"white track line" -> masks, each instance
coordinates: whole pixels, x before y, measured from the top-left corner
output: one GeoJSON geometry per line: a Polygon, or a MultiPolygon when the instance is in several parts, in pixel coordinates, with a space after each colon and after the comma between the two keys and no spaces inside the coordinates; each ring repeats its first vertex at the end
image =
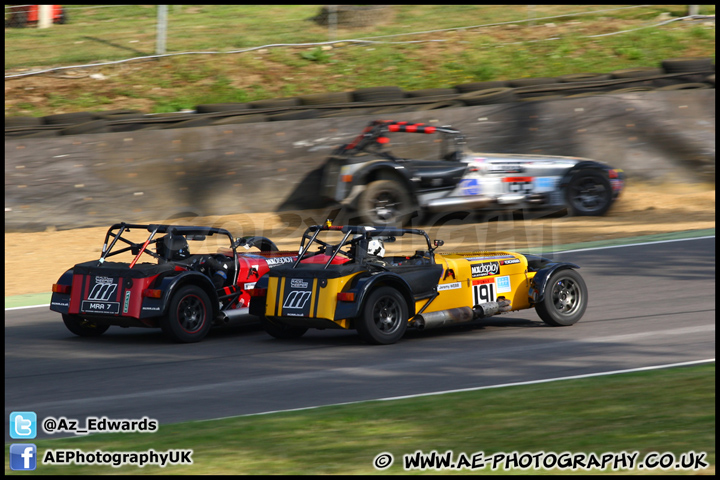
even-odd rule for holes
{"type": "Polygon", "coordinates": [[[638,372],[677,367],[688,366],[715,362],[715,358],[708,359],[636,368],[562,377],[529,381],[500,384],[485,386],[441,391],[400,396],[331,404],[283,410],[278,410],[204,420],[198,420],[193,422],[201,422],[272,414],[277,413],[294,412],[334,406],[349,405],[377,401],[389,401],[400,400],[455,393],[475,391],[507,387],[529,385],[559,381],[581,379],[602,376],[638,372]]]}

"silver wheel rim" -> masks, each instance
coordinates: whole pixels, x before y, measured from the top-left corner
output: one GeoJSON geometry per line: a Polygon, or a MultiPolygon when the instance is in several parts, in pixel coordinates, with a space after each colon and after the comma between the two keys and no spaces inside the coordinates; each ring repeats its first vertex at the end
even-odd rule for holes
{"type": "Polygon", "coordinates": [[[196,333],[203,326],[205,319],[205,308],[204,304],[200,298],[194,295],[187,295],[179,302],[177,310],[177,317],[181,328],[189,333],[196,333]]]}
{"type": "Polygon", "coordinates": [[[573,280],[569,278],[561,278],[553,284],[552,295],[552,301],[556,310],[560,315],[569,316],[575,314],[580,307],[582,300],[582,292],[579,285],[573,280]]]}
{"type": "Polygon", "coordinates": [[[603,207],[605,200],[606,190],[604,186],[591,177],[580,178],[577,184],[571,187],[571,196],[573,204],[579,209],[586,211],[591,211],[598,210],[603,207]]]}
{"type": "Polygon", "coordinates": [[[373,320],[377,329],[382,333],[388,335],[395,333],[400,328],[402,320],[402,311],[401,307],[394,297],[387,296],[383,296],[375,302],[373,309],[373,320]]]}

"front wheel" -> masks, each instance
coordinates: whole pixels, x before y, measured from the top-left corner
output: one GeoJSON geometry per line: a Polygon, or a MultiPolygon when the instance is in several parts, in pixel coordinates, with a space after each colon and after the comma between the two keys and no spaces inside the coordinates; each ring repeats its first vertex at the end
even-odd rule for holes
{"type": "Polygon", "coordinates": [[[408,321],[408,308],[404,298],[396,289],[389,287],[380,287],[372,292],[365,303],[362,313],[356,320],[356,327],[359,334],[368,344],[393,344],[400,340],[406,332],[408,321]]]}
{"type": "Polygon", "coordinates": [[[102,335],[109,327],[109,325],[101,325],[89,320],[87,320],[77,315],[62,314],[63,321],[68,330],[77,335],[83,337],[94,337],[102,335]]]}
{"type": "Polygon", "coordinates": [[[408,222],[413,211],[411,196],[405,187],[395,180],[379,180],[368,184],[365,190],[358,199],[358,213],[364,223],[368,225],[391,226],[401,226],[408,222]]]}
{"type": "Polygon", "coordinates": [[[592,170],[584,170],[576,173],[572,178],[567,186],[566,197],[570,213],[575,216],[600,216],[605,214],[611,206],[613,194],[611,185],[608,179],[600,173],[592,170]]]}
{"type": "Polygon", "coordinates": [[[185,343],[199,342],[207,335],[211,327],[212,307],[207,293],[199,287],[192,285],[187,285],[179,290],[172,298],[168,312],[161,322],[161,327],[165,335],[176,342],[185,343]]]}
{"type": "Polygon", "coordinates": [[[551,326],[569,326],[575,324],[583,315],[586,309],[588,300],[588,292],[586,284],[580,274],[573,270],[565,269],[553,273],[549,279],[541,302],[535,305],[536,312],[545,323],[551,326]]]}

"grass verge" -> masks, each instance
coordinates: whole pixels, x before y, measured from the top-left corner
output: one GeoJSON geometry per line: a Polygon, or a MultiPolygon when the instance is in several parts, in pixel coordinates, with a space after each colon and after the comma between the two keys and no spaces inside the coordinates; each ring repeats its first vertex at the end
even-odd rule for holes
{"type": "MultiPolygon", "coordinates": [[[[570,452],[574,453],[639,452],[639,461],[651,452],[672,452],[677,460],[685,452],[705,452],[708,468],[694,472],[677,470],[636,470],[629,473],[715,473],[715,364],[702,365],[450,394],[392,401],[375,401],[282,413],[160,426],[158,433],[94,435],[90,437],[35,441],[40,459],[48,449],[77,449],[87,452],[103,451],[108,452],[180,449],[192,449],[193,465],[161,467],[65,466],[39,464],[34,474],[339,474],[405,473],[402,460],[404,454],[454,451],[455,456],[483,451],[486,457],[497,452],[570,452]],[[372,465],[373,459],[381,452],[390,452],[396,460],[389,469],[379,472],[372,465]]],[[[524,473],[600,473],[595,471],[528,470],[524,473]]],[[[517,469],[506,472],[488,468],[479,472],[464,469],[458,473],[522,473],[517,469]]],[[[14,473],[9,468],[9,448],[6,444],[6,473],[14,473]]],[[[425,473],[440,473],[431,469],[425,473]]]]}
{"type": "MultiPolygon", "coordinates": [[[[5,116],[38,116],[84,110],[138,109],[146,113],[172,112],[202,104],[240,102],[325,92],[339,92],[374,86],[395,85],[407,90],[446,87],[479,81],[556,76],[588,72],[603,73],[635,67],[658,67],[663,59],[681,57],[715,57],[715,22],[681,21],[655,27],[662,19],[686,15],[687,5],[663,5],[608,12],[600,6],[536,6],[532,16],[551,18],[528,25],[524,21],[530,13],[523,7],[407,5],[393,7],[393,18],[374,27],[357,30],[337,30],[338,40],[414,32],[432,33],[378,38],[385,41],[425,41],[420,43],[324,46],[270,48],[235,54],[181,56],[10,79],[6,83],[5,116]],[[494,22],[499,24],[482,28],[436,31],[466,25],[488,25],[494,22]],[[549,17],[580,11],[590,12],[582,15],[553,18],[549,17]]],[[[154,5],[114,9],[76,9],[69,24],[46,29],[6,29],[5,70],[25,71],[29,68],[80,64],[153,55],[156,36],[154,5]]],[[[308,20],[320,6],[300,5],[277,8],[250,6],[195,6],[170,10],[168,52],[228,51],[248,47],[290,42],[327,42],[328,30],[308,20]]],[[[714,14],[714,6],[703,6],[703,13],[714,14]]]]}

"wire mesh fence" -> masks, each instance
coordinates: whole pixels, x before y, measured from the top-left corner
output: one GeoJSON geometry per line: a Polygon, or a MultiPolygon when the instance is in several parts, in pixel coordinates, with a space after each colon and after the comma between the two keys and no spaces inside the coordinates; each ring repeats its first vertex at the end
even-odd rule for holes
{"type": "MultiPolygon", "coordinates": [[[[554,22],[574,21],[578,32],[582,32],[582,19],[589,16],[606,19],[609,31],[622,31],[624,19],[640,20],[648,25],[686,15],[692,10],[688,6],[650,5],[414,5],[84,5],[49,6],[49,28],[40,28],[40,10],[37,5],[5,5],[5,76],[52,68],[125,61],[133,58],[199,53],[227,53],[288,44],[320,44],[345,41],[372,42],[402,42],[425,41],[442,32],[473,29],[482,34],[482,28],[503,24],[515,24],[520,28],[529,28],[554,22]]],[[[691,7],[701,14],[704,8],[691,7]]]]}

